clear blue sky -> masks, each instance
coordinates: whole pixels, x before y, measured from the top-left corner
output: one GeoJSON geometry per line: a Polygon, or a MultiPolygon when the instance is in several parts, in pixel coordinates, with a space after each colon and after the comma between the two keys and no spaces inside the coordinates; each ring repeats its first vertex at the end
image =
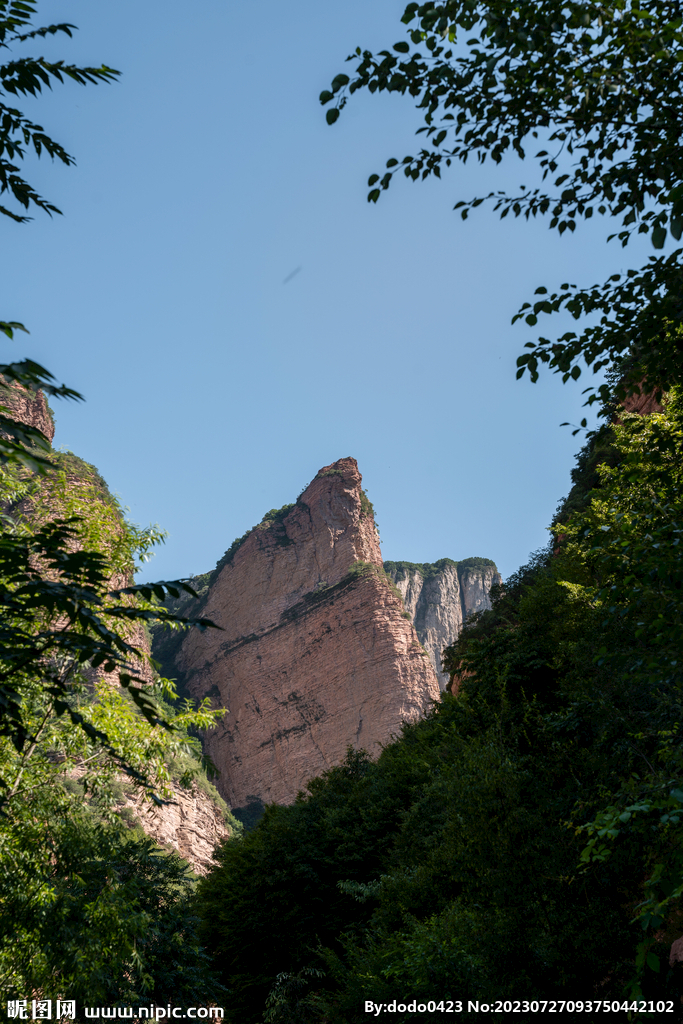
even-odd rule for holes
{"type": "Polygon", "coordinates": [[[398,179],[376,207],[366,203],[366,180],[390,158],[414,151],[418,118],[408,98],[360,96],[331,129],[317,100],[356,45],[380,48],[402,38],[402,2],[348,0],[344,3],[209,0],[195,6],[173,0],[120,0],[110,4],[70,0],[42,0],[41,20],[66,20],[80,26],[75,39],[31,43],[25,51],[115,67],[124,73],[116,85],[62,87],[23,107],[77,157],[75,169],[32,160],[30,178],[65,214],[52,220],[39,214],[29,227],[3,223],[2,318],[25,321],[32,338],[12,343],[12,354],[30,354],[87,397],[87,404],[58,403],[56,441],[96,465],[139,523],[158,522],[171,533],[145,575],[168,579],[209,570],[235,537],[296,496],[322,465],[351,454],[357,459],[380,525],[384,558],[423,561],[481,555],[493,558],[506,576],[547,540],[546,528],[568,484],[579,441],[561,421],[580,421],[584,380],[566,385],[547,375],[537,385],[515,381],[515,359],[534,332],[509,320],[538,284],[594,283],[613,271],[639,265],[649,249],[604,244],[609,225],[598,220],[561,240],[542,223],[503,221],[483,207],[464,225],[451,209],[459,198],[528,181],[531,171],[515,157],[499,169],[457,168],[441,181],[417,185],[398,179]]]}

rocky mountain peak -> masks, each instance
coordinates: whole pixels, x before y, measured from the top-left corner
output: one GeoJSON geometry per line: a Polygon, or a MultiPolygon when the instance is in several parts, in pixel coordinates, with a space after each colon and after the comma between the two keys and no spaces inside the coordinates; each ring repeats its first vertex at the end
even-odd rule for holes
{"type": "Polygon", "coordinates": [[[223,629],[188,633],[174,659],[185,689],[196,699],[210,694],[216,704],[229,709],[221,724],[206,737],[206,750],[221,771],[218,788],[234,809],[261,801],[290,802],[308,779],[342,760],[348,745],[377,752],[405,722],[419,718],[440,693],[435,672],[411,622],[406,619],[402,600],[384,572],[371,503],[362,490],[362,479],[355,460],[347,457],[322,468],[294,504],[267,513],[263,520],[230,548],[215,570],[203,600],[203,613],[223,629]]]}

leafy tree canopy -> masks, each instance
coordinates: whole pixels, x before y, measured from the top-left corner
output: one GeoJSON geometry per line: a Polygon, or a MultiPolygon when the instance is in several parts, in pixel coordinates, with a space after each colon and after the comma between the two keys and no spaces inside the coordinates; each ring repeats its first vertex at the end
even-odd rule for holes
{"type": "MultiPolygon", "coordinates": [[[[550,226],[561,234],[598,214],[620,225],[609,233],[625,246],[634,233],[648,233],[655,250],[663,249],[668,233],[678,242],[683,231],[683,23],[679,4],[668,0],[614,0],[604,3],[526,0],[515,4],[500,0],[448,0],[442,3],[409,3],[402,18],[408,35],[376,54],[359,48],[347,59],[355,64],[354,74],[338,74],[320,98],[333,125],[350,96],[361,90],[396,92],[413,97],[424,114],[422,149],[387,161],[385,172],[370,175],[368,201],[376,202],[398,171],[416,182],[468,158],[498,163],[511,154],[535,160],[539,183],[514,193],[495,192],[457,202],[463,218],[486,201],[502,216],[548,216],[550,226]]],[[[576,320],[587,314],[598,314],[583,330],[528,343],[518,362],[518,377],[528,372],[534,382],[543,363],[566,380],[580,377],[583,364],[615,372],[618,397],[642,384],[653,391],[681,382],[680,338],[683,321],[683,249],[651,257],[644,266],[589,287],[565,283],[555,292],[539,286],[534,303],[526,302],[515,317],[534,327],[540,315],[568,310],[576,320]]],[[[609,402],[615,383],[587,389],[590,401],[609,402]]]]}
{"type": "MultiPolygon", "coordinates": [[[[24,45],[61,33],[71,37],[76,26],[66,23],[33,26],[32,21],[38,4],[22,0],[0,0],[0,50],[12,55],[0,65],[0,196],[7,196],[12,205],[0,204],[0,214],[24,224],[32,218],[25,212],[34,207],[51,215],[62,211],[41,195],[22,175],[20,164],[30,149],[39,157],[45,154],[69,166],[75,163],[74,158],[39,125],[34,123],[15,107],[16,97],[30,95],[36,97],[55,82],[74,81],[81,84],[114,81],[120,73],[104,65],[97,67],[82,67],[60,61],[50,62],[43,58],[24,55],[24,45]]],[[[46,440],[36,428],[16,421],[3,404],[0,395],[0,465],[15,460],[34,470],[49,468],[45,458],[46,440]]],[[[0,376],[8,383],[16,383],[34,390],[40,388],[50,396],[77,399],[82,397],[77,391],[57,383],[49,370],[29,358],[20,361],[0,364],[0,376]]],[[[0,320],[0,332],[12,341],[16,331],[27,331],[20,322],[0,320]]]]}
{"type": "MultiPolygon", "coordinates": [[[[5,737],[0,737],[0,784],[5,795],[0,823],[0,982],[5,998],[25,998],[28,992],[42,992],[46,999],[64,993],[79,1003],[171,1002],[193,1005],[217,998],[220,989],[214,985],[196,935],[196,922],[191,905],[193,882],[185,863],[155,846],[132,815],[124,816],[121,800],[135,793],[135,781],[121,773],[121,757],[168,799],[174,796],[169,768],[183,750],[188,771],[198,767],[186,727],[211,727],[213,714],[207,707],[164,710],[175,729],[151,728],[128,695],[104,683],[91,687],[84,678],[71,680],[68,703],[92,730],[74,729],[68,717],[56,713],[54,699],[35,675],[22,688],[22,714],[33,739],[21,752],[5,737]],[[98,738],[103,729],[108,737],[106,746],[98,738]]],[[[158,703],[164,703],[160,686],[154,688],[158,703]]]]}

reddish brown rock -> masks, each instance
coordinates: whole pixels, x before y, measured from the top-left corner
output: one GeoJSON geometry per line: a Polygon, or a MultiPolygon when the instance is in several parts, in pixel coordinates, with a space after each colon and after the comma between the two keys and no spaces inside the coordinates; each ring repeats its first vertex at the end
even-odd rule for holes
{"type": "MultiPolygon", "coordinates": [[[[220,799],[213,798],[194,782],[188,789],[175,782],[171,784],[171,796],[161,805],[152,804],[144,790],[131,784],[123,774],[118,779],[122,792],[115,806],[118,813],[122,812],[129,826],[137,825],[157,844],[177,853],[189,863],[196,874],[205,875],[214,863],[213,854],[218,843],[234,834],[234,828],[226,822],[225,805],[220,799]]],[[[82,764],[70,769],[68,777],[81,781],[86,771],[82,764]]]]}
{"type": "Polygon", "coordinates": [[[385,575],[372,510],[361,489],[361,479],[355,460],[348,457],[322,469],[293,507],[265,518],[216,572],[201,612],[224,629],[188,633],[175,660],[193,697],[213,696],[215,705],[229,708],[220,725],[206,736],[207,751],[221,772],[217,787],[232,807],[241,808],[256,799],[268,802],[290,803],[307,780],[342,760],[348,745],[375,753],[400,730],[402,722],[416,720],[440,694],[435,672],[404,610],[402,599],[385,575]]]}
{"type": "Polygon", "coordinates": [[[227,826],[220,808],[201,790],[194,786],[190,790],[175,786],[172,801],[160,806],[151,805],[145,798],[143,792],[135,792],[119,805],[119,810],[126,806],[132,810],[145,833],[161,845],[172,849],[189,862],[196,874],[205,875],[214,863],[213,852],[218,843],[232,834],[232,830],[227,826]]]}
{"type": "Polygon", "coordinates": [[[32,426],[41,431],[51,444],[54,437],[55,429],[54,423],[48,408],[47,401],[42,391],[32,392],[15,383],[0,389],[0,404],[7,409],[6,415],[22,423],[32,426]]]}
{"type": "Polygon", "coordinates": [[[621,404],[626,412],[641,415],[648,415],[654,413],[661,413],[663,410],[663,405],[658,401],[654,392],[638,391],[640,392],[628,395],[624,398],[621,404]]]}
{"type": "Polygon", "coordinates": [[[674,967],[676,963],[678,963],[683,961],[683,936],[675,940],[671,945],[669,957],[669,966],[674,967]]]}

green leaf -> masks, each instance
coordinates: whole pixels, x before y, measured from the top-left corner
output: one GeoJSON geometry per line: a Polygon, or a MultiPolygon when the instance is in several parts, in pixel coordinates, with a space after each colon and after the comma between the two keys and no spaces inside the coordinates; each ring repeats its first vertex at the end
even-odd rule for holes
{"type": "Polygon", "coordinates": [[[658,223],[653,227],[651,238],[652,244],[655,249],[662,249],[665,243],[667,232],[666,228],[662,224],[658,223]]]}
{"type": "Polygon", "coordinates": [[[326,120],[329,126],[330,125],[334,124],[339,117],[339,110],[336,108],[332,108],[326,112],[326,120]]]}
{"type": "Polygon", "coordinates": [[[338,92],[341,88],[348,84],[350,80],[348,75],[342,73],[335,76],[331,84],[334,93],[338,92]]]}
{"type": "Polygon", "coordinates": [[[408,53],[410,49],[409,44],[404,41],[399,41],[393,45],[393,49],[400,53],[408,53]]]}

